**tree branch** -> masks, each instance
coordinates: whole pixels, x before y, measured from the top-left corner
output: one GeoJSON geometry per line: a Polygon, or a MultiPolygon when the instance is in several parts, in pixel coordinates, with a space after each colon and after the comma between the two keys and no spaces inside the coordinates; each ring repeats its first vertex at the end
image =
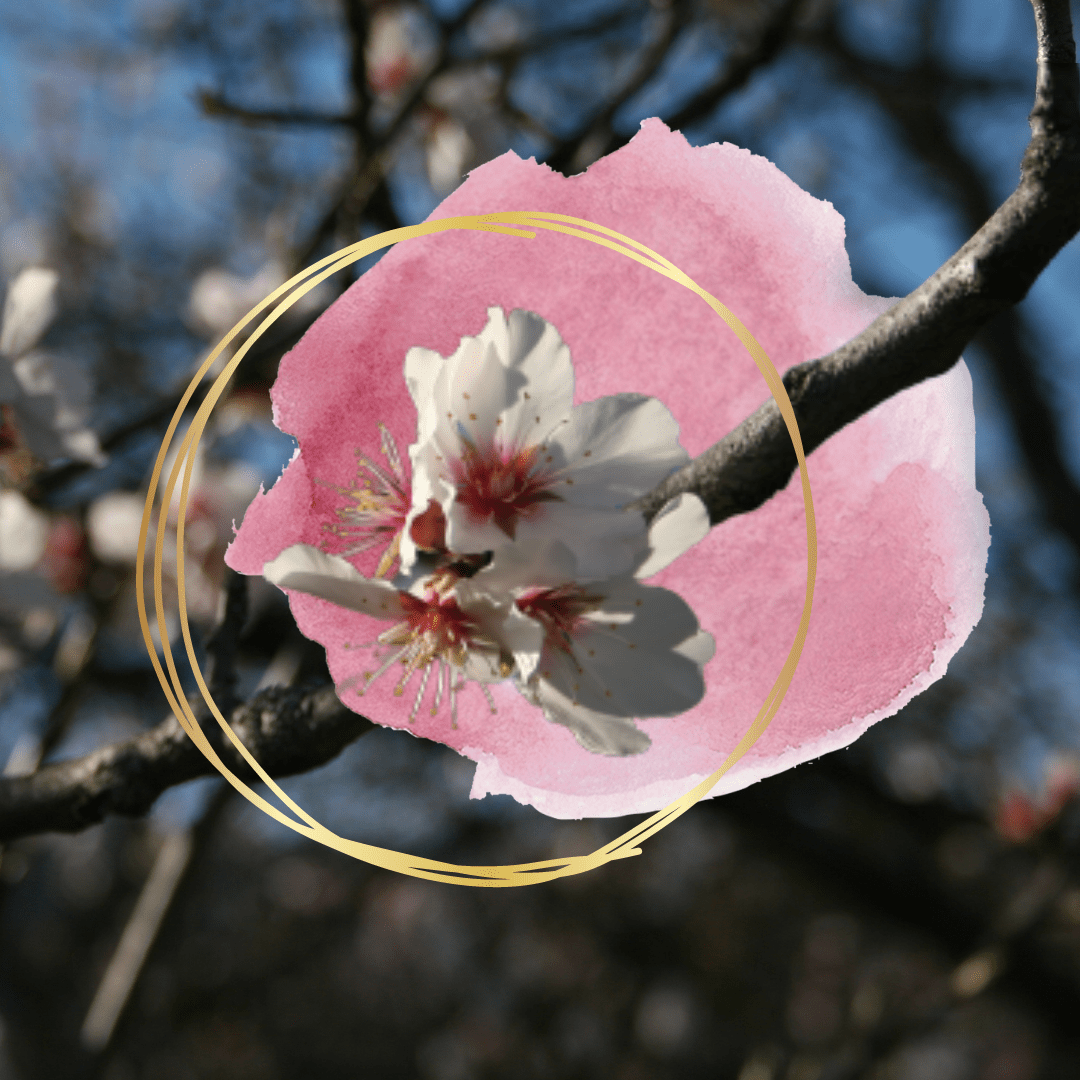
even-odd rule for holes
{"type": "Polygon", "coordinates": [[[591,20],[529,37],[512,44],[471,53],[467,59],[472,63],[494,62],[515,64],[527,56],[534,57],[540,53],[572,42],[596,38],[606,33],[626,28],[648,10],[645,4],[631,4],[623,8],[614,8],[591,20]]]}
{"type": "MultiPolygon", "coordinates": [[[[106,747],[78,759],[49,764],[27,777],[0,777],[0,842],[47,831],[74,832],[97,823],[110,813],[137,817],[146,813],[159,795],[169,787],[216,771],[172,716],[150,730],[130,740],[106,747]]],[[[339,702],[332,685],[314,689],[267,688],[233,711],[229,722],[256,759],[275,777],[310,771],[334,758],[348,745],[374,725],[339,702]]],[[[219,750],[226,765],[250,782],[251,773],[230,742],[219,750]]]]}
{"type": "MultiPolygon", "coordinates": [[[[1076,67],[1068,0],[1032,0],[1041,30],[1036,100],[1030,119],[1032,136],[1023,160],[1022,175],[1018,188],[960,250],[924,283],[870,325],[862,334],[827,356],[794,366],[784,376],[807,454],[846,425],[896,393],[951,368],[978,330],[991,318],[1022,299],[1045,266],[1080,229],[1080,77],[1076,67]]],[[[677,494],[693,491],[705,501],[713,524],[755,508],[785,486],[797,462],[777,405],[770,399],[732,432],[637,504],[650,517],[677,494]]],[[[1080,507],[1074,507],[1078,526],[1080,530],[1080,507]]]]}
{"type": "MultiPolygon", "coordinates": [[[[1019,312],[1009,307],[981,328],[975,340],[989,360],[1015,431],[1017,442],[1041,496],[1046,516],[1080,551],[1080,487],[1070,473],[1056,417],[1038,378],[1038,363],[1024,342],[1023,323],[1019,312]]],[[[898,126],[903,137],[915,154],[947,183],[970,231],[991,216],[993,205],[986,184],[973,162],[959,148],[941,108],[942,97],[950,89],[971,89],[971,81],[952,80],[932,62],[921,64],[908,73],[909,84],[899,85],[894,78],[882,77],[880,66],[862,63],[846,46],[831,26],[821,36],[830,56],[843,66],[844,74],[864,90],[872,94],[898,126]]]]}

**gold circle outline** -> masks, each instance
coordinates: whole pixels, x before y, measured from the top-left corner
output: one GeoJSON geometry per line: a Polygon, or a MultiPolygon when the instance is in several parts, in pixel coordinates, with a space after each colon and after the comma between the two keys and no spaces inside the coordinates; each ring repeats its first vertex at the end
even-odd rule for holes
{"type": "Polygon", "coordinates": [[[246,799],[286,827],[352,857],[412,877],[478,887],[517,887],[583,873],[613,860],[640,854],[640,844],[682,815],[709,792],[757,741],[773,719],[793,678],[807,634],[816,578],[817,544],[813,501],[800,432],[788,394],[774,365],[748,329],[724,305],[666,259],[629,237],[587,220],[548,212],[505,211],[496,213],[439,219],[382,233],[335,252],[295,275],[244,316],[205,359],[183,394],[159,449],[144,505],[136,568],[136,587],[140,623],[150,659],[172,709],[183,729],[223,777],[246,799]],[[184,558],[184,529],[195,454],[211,412],[235,370],[259,337],[291,306],[330,275],[385,247],[421,236],[450,231],[486,231],[532,240],[537,229],[558,232],[605,246],[678,283],[700,296],[727,323],[754,360],[779,408],[795,450],[802,488],[807,534],[807,584],[802,614],[788,657],[751,726],[722,765],[684,795],[590,855],[520,864],[472,866],[441,862],[345,839],[328,830],[295,803],[262,768],[228,723],[211,697],[195,656],[186,609],[184,558]],[[180,623],[187,655],[202,697],[226,737],[277,798],[301,820],[295,820],[262,798],[224,764],[200,727],[182,689],[165,626],[162,575],[163,549],[168,514],[182,466],[183,470],[176,528],[176,570],[180,623]],[[251,320],[276,302],[275,306],[225,365],[203,401],[180,444],[162,496],[155,539],[153,578],[156,622],[169,677],[165,677],[147,618],[144,591],[145,551],[154,501],[172,440],[195,390],[223,352],[251,320]]]}

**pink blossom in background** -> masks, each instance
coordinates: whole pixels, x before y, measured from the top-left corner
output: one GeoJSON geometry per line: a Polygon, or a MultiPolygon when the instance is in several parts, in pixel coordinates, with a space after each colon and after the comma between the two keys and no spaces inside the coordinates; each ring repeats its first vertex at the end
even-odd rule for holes
{"type": "MultiPolygon", "coordinates": [[[[698,297],[640,265],[594,244],[540,231],[532,241],[495,234],[453,232],[412,240],[391,250],[329,309],[283,361],[272,393],[278,426],[297,437],[301,449],[272,490],[256,496],[226,557],[233,568],[254,575],[292,544],[308,543],[341,553],[326,525],[336,522],[360,455],[379,461],[382,423],[402,451],[415,439],[417,416],[402,374],[405,354],[416,345],[450,356],[465,336],[481,332],[490,306],[533,310],[555,325],[574,357],[576,404],[625,391],[658,397],[674,414],[685,450],[699,455],[766,399],[765,383],[732,333],[698,297]]],[[[819,532],[818,580],[809,638],[791,688],[771,727],[712,793],[730,791],[849,743],[939,678],[981,614],[989,527],[974,481],[974,419],[968,370],[962,364],[891,399],[831,439],[808,459],[819,532]]],[[[508,210],[542,210],[577,216],[615,229],[660,252],[726,304],[750,328],[780,371],[840,346],[890,305],[864,294],[852,283],[840,214],[803,191],[766,160],[728,144],[697,148],[651,119],[629,145],[571,179],[510,153],[476,170],[432,215],[442,217],[508,210]]],[[[720,765],[752,721],[787,656],[800,617],[805,585],[807,540],[798,481],[757,510],[717,526],[700,544],[648,581],[684,596],[716,643],[703,702],[679,716],[639,721],[653,745],[634,757],[592,755],[505,682],[491,685],[496,714],[474,686],[461,694],[458,727],[422,711],[409,731],[447,744],[477,762],[473,796],[505,792],[555,817],[609,816],[653,810],[683,794],[720,765]]],[[[302,632],[325,645],[333,678],[341,684],[357,673],[354,645],[377,636],[376,620],[297,592],[289,600],[302,632]]],[[[405,727],[409,710],[388,681],[347,704],[387,727],[405,727]]],[[[374,547],[350,558],[362,574],[374,575],[381,553],[374,547]]]]}

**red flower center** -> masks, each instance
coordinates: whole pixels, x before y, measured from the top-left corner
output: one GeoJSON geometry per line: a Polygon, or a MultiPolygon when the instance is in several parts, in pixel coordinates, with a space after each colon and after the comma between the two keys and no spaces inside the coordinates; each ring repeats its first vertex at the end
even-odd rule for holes
{"type": "Polygon", "coordinates": [[[491,521],[513,541],[519,519],[533,520],[536,516],[542,503],[560,500],[550,489],[556,480],[536,464],[542,448],[509,449],[493,445],[481,447],[466,441],[460,460],[452,463],[451,470],[459,499],[472,523],[479,524],[491,521]]]}
{"type": "MultiPolygon", "coordinates": [[[[437,673],[434,700],[429,713],[435,717],[445,694],[449,697],[452,728],[457,728],[457,694],[464,685],[464,668],[471,650],[480,638],[478,623],[463,611],[454,598],[443,599],[433,592],[424,600],[407,593],[398,593],[406,620],[379,635],[376,645],[387,648],[377,671],[363,673],[364,684],[356,692],[360,696],[393,665],[400,663],[403,670],[393,693],[400,697],[414,673],[422,671],[419,686],[408,718],[411,725],[421,707],[432,671],[437,673]]],[[[502,677],[509,675],[512,668],[511,660],[505,658],[500,661],[499,670],[502,677]]],[[[487,686],[480,685],[491,711],[495,713],[495,705],[487,686]]]]}
{"type": "Polygon", "coordinates": [[[477,627],[475,620],[465,613],[454,598],[422,600],[407,593],[399,593],[404,610],[408,635],[415,640],[422,640],[426,645],[425,651],[435,655],[454,652],[467,644],[476,633],[477,627]]]}
{"type": "Polygon", "coordinates": [[[555,647],[567,652],[571,652],[573,636],[577,631],[584,615],[596,609],[603,598],[586,592],[582,586],[568,584],[559,587],[533,592],[516,600],[517,607],[524,614],[537,620],[544,627],[548,642],[555,647]]]}

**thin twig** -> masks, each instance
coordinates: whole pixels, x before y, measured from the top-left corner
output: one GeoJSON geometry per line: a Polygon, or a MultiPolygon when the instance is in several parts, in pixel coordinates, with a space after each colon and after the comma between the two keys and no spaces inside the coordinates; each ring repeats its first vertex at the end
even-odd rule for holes
{"type": "MultiPolygon", "coordinates": [[[[679,130],[710,115],[720,103],[745,85],[754,73],[771,63],[791,39],[796,17],[805,0],[785,0],[772,15],[758,27],[754,37],[733,53],[716,79],[697,93],[681,108],[662,117],[669,127],[679,130]]],[[[631,96],[623,93],[608,105],[601,116],[591,120],[584,130],[560,142],[552,148],[545,161],[555,169],[573,171],[576,164],[584,161],[583,149],[591,137],[606,134],[600,152],[609,153],[626,144],[631,136],[613,132],[609,126],[616,111],[631,96]]],[[[646,78],[635,82],[633,93],[644,85],[646,78]]],[[[656,71],[657,64],[643,70],[656,71]]]]}
{"type": "Polygon", "coordinates": [[[192,840],[189,831],[185,830],[165,836],[151,870],[91,1004],[80,1032],[80,1042],[90,1053],[100,1053],[108,1044],[137,977],[142,968],[178,885],[189,863],[192,850],[192,840]]]}
{"type": "Polygon", "coordinates": [[[260,125],[273,124],[289,126],[328,127],[354,127],[358,121],[355,116],[347,114],[332,114],[300,109],[249,109],[228,101],[221,96],[203,89],[198,95],[199,105],[204,115],[211,117],[222,117],[237,120],[250,125],[260,125]]]}
{"type": "Polygon", "coordinates": [[[673,42],[689,21],[690,9],[687,0],[676,0],[668,11],[661,34],[643,50],[635,70],[601,110],[577,136],[562,143],[546,157],[546,164],[559,171],[570,173],[581,171],[610,149],[614,136],[611,128],[612,120],[621,107],[647,85],[656,74],[666,58],[673,42]]]}
{"type": "Polygon", "coordinates": [[[701,90],[677,111],[664,118],[670,127],[680,130],[691,124],[708,117],[722,101],[744,86],[755,73],[772,62],[789,42],[794,24],[804,0],[785,0],[758,30],[753,40],[735,52],[714,82],[701,90]]]}
{"type": "MultiPolygon", "coordinates": [[[[345,22],[349,32],[350,54],[349,80],[353,96],[351,117],[359,143],[365,140],[368,130],[371,95],[367,66],[366,49],[370,25],[371,7],[365,0],[342,0],[345,22]]],[[[365,147],[359,144],[358,153],[363,154],[365,147]]]]}
{"type": "Polygon", "coordinates": [[[471,53],[468,58],[469,63],[485,62],[508,63],[515,64],[525,57],[534,57],[543,52],[564,46],[569,42],[598,38],[613,31],[626,29],[650,10],[648,4],[631,4],[622,8],[615,8],[591,20],[537,34],[515,43],[471,53]]]}
{"type": "MultiPolygon", "coordinates": [[[[391,122],[379,132],[371,132],[369,124],[357,129],[357,158],[353,176],[346,181],[339,193],[316,227],[308,242],[299,249],[294,258],[294,267],[299,269],[306,265],[344,221],[352,230],[358,226],[363,215],[380,190],[385,188],[385,179],[396,154],[398,139],[424,100],[434,80],[448,69],[450,62],[450,44],[455,35],[463,28],[487,0],[471,0],[457,16],[442,25],[439,45],[433,62],[428,69],[413,85],[391,122]]],[[[354,61],[353,73],[358,69],[354,61]]]]}
{"type": "Polygon", "coordinates": [[[237,679],[236,662],[239,639],[248,615],[248,578],[226,567],[224,586],[225,609],[223,617],[206,644],[206,652],[212,663],[209,688],[214,699],[223,712],[230,712],[238,703],[235,693],[237,679]]]}
{"type": "MultiPolygon", "coordinates": [[[[198,852],[202,850],[235,793],[229,784],[220,784],[194,825],[166,833],[155,860],[92,1001],[80,1033],[80,1042],[89,1052],[99,1054],[107,1048],[168,914],[198,852]]],[[[290,685],[299,670],[299,652],[291,642],[279,649],[260,680],[256,690],[290,685]]],[[[235,636],[242,624],[246,602],[230,595],[233,611],[228,610],[217,635],[227,639],[235,636]],[[228,627],[224,634],[220,634],[222,627],[228,627]]],[[[246,599],[246,588],[241,595],[246,599]]]]}

